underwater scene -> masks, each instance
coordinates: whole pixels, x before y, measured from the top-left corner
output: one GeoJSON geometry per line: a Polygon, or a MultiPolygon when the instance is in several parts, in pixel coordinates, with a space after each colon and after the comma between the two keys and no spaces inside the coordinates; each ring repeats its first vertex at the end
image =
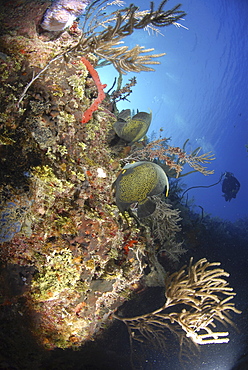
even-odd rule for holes
{"type": "Polygon", "coordinates": [[[0,369],[19,370],[242,370],[248,369],[248,122],[248,53],[247,0],[184,0],[181,5],[177,0],[112,0],[1,0],[0,5],[0,354],[0,369]]]}

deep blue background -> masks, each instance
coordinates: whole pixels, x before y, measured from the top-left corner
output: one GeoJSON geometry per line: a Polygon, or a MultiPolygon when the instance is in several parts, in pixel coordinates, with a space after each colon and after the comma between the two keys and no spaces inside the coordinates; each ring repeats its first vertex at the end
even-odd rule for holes
{"type": "MultiPolygon", "coordinates": [[[[191,139],[187,148],[189,152],[201,145],[203,152],[213,151],[217,159],[209,165],[209,169],[215,169],[215,174],[207,177],[201,174],[192,174],[182,179],[188,187],[198,185],[209,185],[217,182],[224,171],[231,171],[241,183],[241,187],[236,199],[226,203],[222,196],[221,184],[207,189],[194,189],[187,192],[190,198],[194,197],[195,205],[203,207],[205,212],[215,217],[220,217],[226,220],[234,221],[247,215],[248,197],[247,193],[248,185],[248,154],[245,146],[248,142],[248,89],[247,63],[248,59],[248,28],[247,24],[248,6],[248,0],[184,0],[181,8],[188,14],[180,23],[188,29],[171,26],[161,29],[163,35],[149,34],[145,30],[135,31],[133,35],[123,41],[132,48],[137,44],[150,48],[155,47],[154,53],[166,52],[165,56],[159,59],[162,64],[154,66],[156,72],[143,72],[136,74],[137,82],[130,97],[130,103],[125,101],[118,104],[119,109],[130,108],[148,112],[150,108],[153,113],[152,125],[149,132],[155,131],[159,137],[161,127],[163,136],[172,138],[171,145],[181,146],[187,139],[191,139]]],[[[99,73],[103,83],[108,83],[108,88],[112,85],[114,77],[118,75],[112,67],[99,68],[99,73]]],[[[139,6],[141,10],[149,9],[150,1],[136,0],[134,4],[139,6]]],[[[166,4],[165,9],[170,9],[179,2],[172,0],[166,4]]],[[[129,72],[124,78],[124,83],[134,75],[129,72]]],[[[155,7],[159,5],[161,1],[155,0],[155,7]]]]}

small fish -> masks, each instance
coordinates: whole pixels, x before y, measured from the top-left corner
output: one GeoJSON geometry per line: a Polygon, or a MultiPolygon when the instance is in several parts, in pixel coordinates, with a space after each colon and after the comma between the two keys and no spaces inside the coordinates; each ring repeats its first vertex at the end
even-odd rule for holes
{"type": "Polygon", "coordinates": [[[121,112],[118,117],[118,120],[114,123],[113,127],[117,135],[122,139],[126,141],[131,145],[139,140],[144,137],[148,130],[151,123],[152,117],[152,113],[140,112],[135,115],[131,118],[131,114],[130,109],[126,109],[121,112]]]}
{"type": "Polygon", "coordinates": [[[156,209],[156,203],[148,197],[160,194],[166,189],[166,195],[168,197],[169,185],[167,176],[161,167],[153,162],[142,161],[126,165],[122,170],[113,185],[115,192],[116,204],[121,212],[124,213],[134,203],[138,203],[137,214],[139,218],[149,217],[156,209]]]}

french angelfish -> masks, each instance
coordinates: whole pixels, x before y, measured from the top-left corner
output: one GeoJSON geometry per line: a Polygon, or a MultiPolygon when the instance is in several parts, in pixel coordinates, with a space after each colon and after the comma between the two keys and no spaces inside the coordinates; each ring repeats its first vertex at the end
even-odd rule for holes
{"type": "Polygon", "coordinates": [[[131,113],[130,108],[122,111],[119,115],[117,120],[114,124],[113,127],[116,133],[119,137],[127,142],[131,145],[136,142],[143,138],[146,134],[148,130],[151,123],[152,117],[152,113],[140,112],[136,114],[131,118],[131,113]]]}
{"type": "Polygon", "coordinates": [[[139,218],[149,217],[156,209],[156,203],[149,197],[160,194],[166,189],[166,196],[168,195],[169,185],[167,176],[162,168],[158,165],[152,162],[145,161],[141,161],[131,164],[127,164],[122,170],[113,185],[115,192],[116,204],[121,212],[123,213],[130,208],[133,203],[138,203],[137,214],[139,218]]]}

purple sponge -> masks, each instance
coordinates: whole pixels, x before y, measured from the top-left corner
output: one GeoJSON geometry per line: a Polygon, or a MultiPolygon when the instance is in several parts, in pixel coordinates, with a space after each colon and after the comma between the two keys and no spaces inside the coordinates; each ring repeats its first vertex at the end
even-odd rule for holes
{"type": "Polygon", "coordinates": [[[41,26],[44,30],[51,31],[61,31],[68,27],[70,27],[75,19],[81,14],[83,13],[88,4],[89,4],[90,0],[55,0],[51,6],[47,9],[45,13],[42,21],[41,26]]]}

